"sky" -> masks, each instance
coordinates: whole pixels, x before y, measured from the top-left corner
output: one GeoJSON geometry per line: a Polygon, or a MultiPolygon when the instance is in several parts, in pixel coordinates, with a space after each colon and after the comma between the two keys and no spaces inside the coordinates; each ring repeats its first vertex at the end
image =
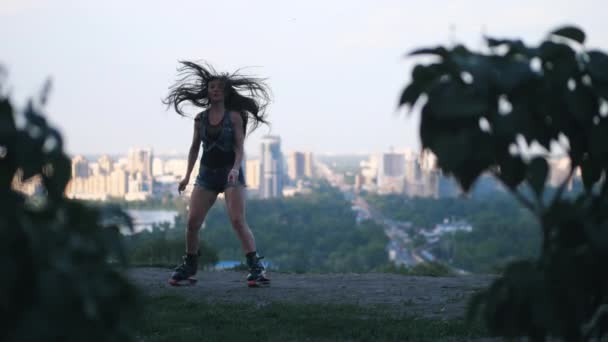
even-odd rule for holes
{"type": "Polygon", "coordinates": [[[586,31],[588,47],[608,49],[608,30],[603,19],[608,10],[608,2],[604,0],[509,0],[437,0],[415,1],[369,0],[365,1],[193,0],[160,1],[154,0],[1,0],[0,5],[0,62],[8,71],[8,88],[15,103],[22,107],[28,98],[37,94],[49,76],[54,81],[46,111],[48,120],[63,132],[68,154],[125,154],[130,147],[152,147],[156,154],[174,153],[187,154],[192,138],[192,119],[180,117],[160,103],[175,80],[179,60],[206,60],[221,72],[244,68],[250,74],[266,78],[273,92],[273,101],[268,111],[271,127],[263,126],[247,137],[245,149],[250,157],[259,154],[260,138],[266,134],[280,135],[283,151],[306,151],[341,154],[382,152],[392,147],[418,149],[420,145],[418,133],[419,114],[406,115],[396,107],[399,95],[409,80],[411,69],[420,60],[405,57],[406,53],[416,48],[457,42],[476,49],[482,46],[482,34],[503,38],[522,38],[528,45],[540,42],[551,29],[573,23],[586,31]]]}

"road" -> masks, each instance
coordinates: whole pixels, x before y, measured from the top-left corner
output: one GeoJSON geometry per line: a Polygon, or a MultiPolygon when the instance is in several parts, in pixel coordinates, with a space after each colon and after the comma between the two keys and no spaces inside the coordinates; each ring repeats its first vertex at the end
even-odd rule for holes
{"type": "Polygon", "coordinates": [[[384,216],[380,211],[373,207],[362,197],[354,193],[351,186],[345,183],[342,175],[337,175],[325,164],[318,162],[317,165],[319,174],[329,182],[333,186],[341,190],[346,198],[351,201],[353,208],[357,213],[357,221],[369,219],[382,226],[389,240],[387,248],[389,259],[399,266],[403,265],[410,267],[426,261],[434,261],[432,254],[426,250],[414,248],[412,240],[409,235],[402,227],[408,225],[408,223],[393,220],[384,216]]]}

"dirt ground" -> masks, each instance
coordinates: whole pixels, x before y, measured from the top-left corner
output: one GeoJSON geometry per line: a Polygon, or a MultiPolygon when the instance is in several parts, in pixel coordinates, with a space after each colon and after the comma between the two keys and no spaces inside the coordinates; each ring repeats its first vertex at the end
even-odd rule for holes
{"type": "Polygon", "coordinates": [[[172,270],[159,268],[135,268],[128,271],[129,278],[145,293],[151,295],[176,294],[194,300],[213,302],[250,302],[262,306],[273,302],[294,303],[351,304],[364,306],[379,305],[398,314],[412,315],[437,319],[451,319],[464,317],[467,300],[472,294],[490,284],[492,277],[481,275],[453,277],[426,277],[379,273],[357,274],[297,274],[273,273],[269,275],[273,284],[267,288],[247,288],[245,281],[246,272],[227,271],[199,272],[197,285],[184,287],[171,287],[166,282],[172,270]]]}

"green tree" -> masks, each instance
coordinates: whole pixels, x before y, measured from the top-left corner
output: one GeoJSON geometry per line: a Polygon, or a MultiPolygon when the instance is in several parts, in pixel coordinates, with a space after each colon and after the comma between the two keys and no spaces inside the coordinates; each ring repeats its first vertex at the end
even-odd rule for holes
{"type": "MultiPolygon", "coordinates": [[[[358,224],[350,204],[338,190],[323,185],[319,192],[276,200],[252,200],[247,202],[247,220],[255,234],[259,251],[273,267],[282,271],[305,272],[365,272],[388,263],[386,248],[388,240],[381,226],[367,220],[358,224]]],[[[201,238],[207,245],[217,249],[220,260],[242,260],[243,256],[240,244],[234,233],[226,214],[224,205],[216,205],[206,217],[205,227],[201,232],[201,238]]],[[[175,230],[182,234],[185,225],[178,218],[175,230]]]]}
{"type": "MultiPolygon", "coordinates": [[[[119,270],[125,261],[117,225],[110,222],[130,223],[128,217],[121,210],[93,208],[64,197],[64,191],[71,174],[71,162],[63,152],[61,135],[49,125],[31,102],[22,114],[16,112],[0,86],[0,268],[3,272],[0,287],[0,341],[119,341],[130,340],[134,309],[136,302],[135,291],[119,270]],[[11,188],[16,177],[26,181],[36,175],[40,177],[45,193],[34,197],[27,197],[11,188]],[[23,124],[18,127],[15,118],[21,115],[23,124]]],[[[40,102],[44,103],[45,93],[40,102]]]]}
{"type": "Polygon", "coordinates": [[[451,48],[439,47],[414,51],[412,55],[432,55],[437,59],[432,63],[413,68],[411,83],[402,92],[400,106],[421,107],[420,135],[423,146],[436,154],[440,168],[457,179],[464,191],[468,191],[482,172],[491,172],[538,220],[542,236],[539,256],[535,259],[511,263],[490,287],[473,298],[470,307],[470,318],[481,315],[492,333],[508,337],[526,335],[535,340],[544,340],[547,335],[560,336],[571,342],[605,336],[608,320],[603,315],[607,308],[608,274],[604,265],[608,252],[608,184],[606,178],[608,167],[608,57],[604,52],[585,49],[585,32],[575,27],[563,27],[554,31],[538,46],[530,47],[517,40],[487,38],[489,52],[473,52],[461,45],[451,48]],[[571,163],[570,175],[549,198],[545,194],[545,184],[549,168],[546,160],[557,150],[565,151],[571,163]],[[563,196],[563,192],[577,168],[581,169],[584,191],[575,198],[563,196]]]}
{"type": "MultiPolygon", "coordinates": [[[[181,260],[185,250],[184,233],[183,229],[172,229],[167,221],[162,223],[153,224],[151,231],[145,230],[129,236],[124,237],[126,254],[130,265],[147,266],[158,265],[162,266],[175,265],[181,260]]],[[[200,241],[200,246],[201,254],[199,262],[199,267],[204,268],[215,265],[219,260],[217,252],[214,248],[210,246],[204,241],[200,241]]]]}

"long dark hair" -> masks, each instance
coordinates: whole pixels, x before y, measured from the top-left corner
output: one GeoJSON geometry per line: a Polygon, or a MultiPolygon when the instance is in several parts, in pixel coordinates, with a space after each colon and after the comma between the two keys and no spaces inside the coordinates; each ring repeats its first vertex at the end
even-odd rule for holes
{"type": "Polygon", "coordinates": [[[168,106],[172,106],[179,115],[186,116],[183,110],[184,102],[200,108],[207,108],[211,105],[208,96],[208,86],[210,81],[217,80],[223,81],[224,85],[225,106],[227,110],[239,111],[243,119],[243,125],[245,132],[250,116],[252,120],[250,132],[256,129],[260,123],[269,124],[266,120],[266,109],[270,101],[270,90],[264,79],[252,77],[240,74],[240,69],[231,74],[227,73],[218,73],[209,63],[196,63],[188,61],[180,61],[181,65],[178,69],[178,80],[170,89],[170,93],[162,102],[168,106]]]}

